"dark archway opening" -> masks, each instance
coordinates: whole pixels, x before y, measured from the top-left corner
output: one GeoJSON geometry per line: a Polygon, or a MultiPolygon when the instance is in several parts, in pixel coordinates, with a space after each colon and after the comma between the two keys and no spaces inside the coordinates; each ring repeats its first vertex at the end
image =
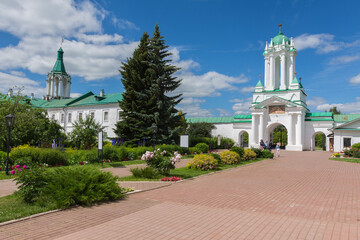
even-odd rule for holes
{"type": "Polygon", "coordinates": [[[278,125],[270,134],[270,138],[271,148],[275,148],[277,142],[278,143],[279,141],[281,149],[285,149],[285,147],[287,144],[288,137],[287,130],[284,125],[278,125]]]}

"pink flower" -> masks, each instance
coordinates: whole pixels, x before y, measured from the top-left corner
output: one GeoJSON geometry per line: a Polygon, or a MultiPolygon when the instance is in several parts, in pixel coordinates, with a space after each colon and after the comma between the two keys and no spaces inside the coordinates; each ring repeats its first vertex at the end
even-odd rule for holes
{"type": "Polygon", "coordinates": [[[12,168],[11,166],[11,169],[15,169],[14,165],[12,168]]]}
{"type": "Polygon", "coordinates": [[[15,170],[13,170],[10,172],[13,176],[15,174],[15,170]]]}
{"type": "Polygon", "coordinates": [[[19,168],[16,170],[20,172],[23,171],[19,168]]]}
{"type": "Polygon", "coordinates": [[[84,162],[81,162],[78,164],[83,165],[84,165],[84,162]]]}
{"type": "Polygon", "coordinates": [[[20,165],[16,165],[16,168],[20,168],[21,166],[20,165]]]}
{"type": "Polygon", "coordinates": [[[27,167],[25,164],[23,167],[24,171],[27,167]]]}

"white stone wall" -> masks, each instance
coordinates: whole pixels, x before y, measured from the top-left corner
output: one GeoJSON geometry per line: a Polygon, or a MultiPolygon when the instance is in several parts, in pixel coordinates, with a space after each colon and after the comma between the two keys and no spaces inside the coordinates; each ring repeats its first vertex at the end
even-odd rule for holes
{"type": "Polygon", "coordinates": [[[117,137],[113,130],[117,121],[119,121],[119,115],[120,107],[116,102],[112,104],[95,105],[89,106],[77,107],[61,108],[51,109],[47,109],[48,113],[48,116],[51,120],[53,113],[55,116],[55,120],[64,128],[66,133],[71,133],[73,129],[74,122],[78,120],[79,113],[82,113],[83,120],[87,116],[85,115],[89,115],[93,112],[94,113],[95,121],[101,124],[104,128],[104,130],[109,138],[113,138],[117,137]],[[104,117],[106,112],[108,112],[108,121],[105,121],[104,117]],[[68,121],[69,112],[72,116],[71,122],[68,121]],[[61,122],[61,114],[64,114],[64,120],[65,121],[61,122]]]}
{"type": "Polygon", "coordinates": [[[351,145],[355,144],[360,142],[360,131],[342,130],[335,130],[334,133],[334,152],[341,152],[344,148],[344,138],[351,138],[351,145]]]}
{"type": "Polygon", "coordinates": [[[211,134],[215,137],[220,135],[220,136],[232,139],[234,140],[236,145],[238,145],[240,140],[240,133],[246,132],[250,135],[251,127],[251,123],[222,123],[220,124],[213,124],[215,125],[215,129],[213,129],[211,134]]]}
{"type": "Polygon", "coordinates": [[[326,151],[330,151],[329,146],[329,139],[328,135],[332,133],[332,132],[328,130],[332,127],[332,121],[305,121],[305,133],[304,146],[304,150],[311,150],[311,151],[315,150],[315,135],[319,133],[324,133],[326,137],[326,151]]]}

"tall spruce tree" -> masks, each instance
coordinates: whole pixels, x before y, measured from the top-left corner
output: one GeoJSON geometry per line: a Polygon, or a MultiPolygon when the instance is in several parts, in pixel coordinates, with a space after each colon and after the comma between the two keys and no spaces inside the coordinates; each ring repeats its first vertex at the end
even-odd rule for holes
{"type": "Polygon", "coordinates": [[[181,83],[181,81],[172,75],[179,69],[172,65],[168,57],[171,56],[163,36],[161,36],[158,25],[156,24],[153,36],[150,41],[150,68],[148,72],[151,76],[152,84],[151,83],[150,94],[151,98],[149,103],[153,116],[153,126],[156,126],[158,130],[155,134],[155,138],[154,140],[156,144],[167,143],[175,143],[178,133],[182,131],[181,125],[181,121],[184,117],[184,114],[180,114],[176,108],[176,104],[180,103],[182,94],[173,95],[173,91],[177,89],[181,83]]]}
{"type": "Polygon", "coordinates": [[[174,143],[178,135],[183,129],[183,122],[184,114],[178,112],[175,107],[181,100],[181,94],[175,95],[171,93],[180,85],[181,81],[176,79],[173,75],[178,69],[169,63],[171,62],[168,58],[171,54],[167,49],[164,38],[160,33],[158,25],[156,25],[152,38],[150,40],[148,34],[144,33],[139,45],[132,57],[127,59],[127,62],[123,64],[120,71],[122,75],[122,81],[125,91],[123,95],[123,99],[119,102],[120,107],[123,111],[119,114],[122,120],[117,123],[115,132],[119,137],[123,138],[126,144],[136,144],[145,140],[146,145],[160,144],[165,143],[174,143]],[[156,126],[156,132],[153,130],[156,126]]]}
{"type": "Polygon", "coordinates": [[[147,70],[149,67],[149,43],[150,45],[149,35],[145,32],[141,39],[138,47],[134,52],[132,57],[127,59],[127,61],[122,64],[120,72],[122,76],[121,82],[122,81],[124,88],[123,99],[119,101],[119,105],[122,110],[120,114],[121,121],[116,124],[115,132],[119,137],[123,138],[126,144],[136,145],[140,141],[146,140],[145,141],[151,140],[151,131],[148,123],[151,121],[146,104],[149,100],[149,97],[146,89],[150,88],[151,82],[147,76],[147,70]]]}

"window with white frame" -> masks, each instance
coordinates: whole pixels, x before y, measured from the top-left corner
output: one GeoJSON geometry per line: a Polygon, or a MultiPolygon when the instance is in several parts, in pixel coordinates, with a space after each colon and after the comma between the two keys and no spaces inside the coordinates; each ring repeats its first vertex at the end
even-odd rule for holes
{"type": "Polygon", "coordinates": [[[90,112],[90,117],[94,119],[95,117],[95,112],[91,111],[93,112],[90,112]]]}
{"type": "Polygon", "coordinates": [[[78,120],[82,120],[83,118],[83,114],[84,113],[80,112],[78,114],[78,120]]]}
{"type": "Polygon", "coordinates": [[[344,148],[347,147],[351,147],[351,138],[344,138],[343,140],[344,148]]]}
{"type": "Polygon", "coordinates": [[[64,123],[64,117],[65,117],[63,113],[62,112],[60,122],[63,123],[64,123]]]}
{"type": "Polygon", "coordinates": [[[72,121],[72,113],[68,113],[68,123],[71,123],[72,121]]]}
{"type": "Polygon", "coordinates": [[[55,114],[52,114],[51,116],[51,120],[55,120],[55,114]]]}
{"type": "Polygon", "coordinates": [[[109,115],[108,111],[105,111],[104,114],[104,122],[107,122],[109,119],[109,115]]]}

